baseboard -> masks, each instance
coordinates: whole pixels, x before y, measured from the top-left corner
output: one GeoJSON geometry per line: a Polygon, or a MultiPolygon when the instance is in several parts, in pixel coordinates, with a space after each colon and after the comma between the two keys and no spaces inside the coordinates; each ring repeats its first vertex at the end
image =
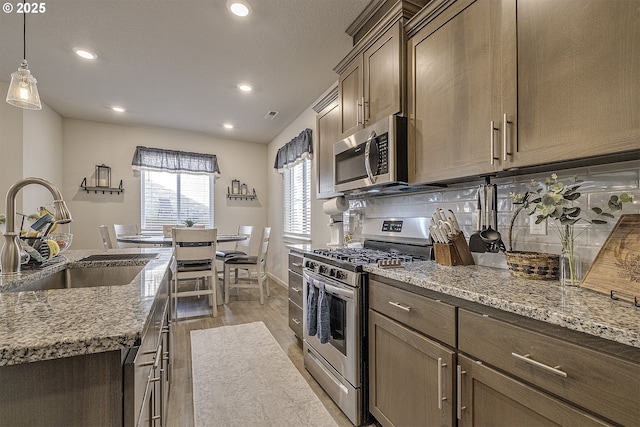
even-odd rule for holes
{"type": "Polygon", "coordinates": [[[267,277],[281,286],[287,289],[288,289],[288,284],[277,277],[271,273],[267,272],[267,277]]]}

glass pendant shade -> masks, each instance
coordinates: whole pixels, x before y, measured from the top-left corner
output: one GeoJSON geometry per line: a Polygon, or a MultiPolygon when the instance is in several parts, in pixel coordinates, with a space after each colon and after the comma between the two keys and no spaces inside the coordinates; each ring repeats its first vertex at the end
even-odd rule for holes
{"type": "Polygon", "coordinates": [[[14,106],[26,109],[35,110],[39,110],[42,108],[37,86],[37,81],[30,72],[28,68],[27,60],[24,59],[17,71],[11,74],[11,81],[7,95],[6,102],[14,106]]]}

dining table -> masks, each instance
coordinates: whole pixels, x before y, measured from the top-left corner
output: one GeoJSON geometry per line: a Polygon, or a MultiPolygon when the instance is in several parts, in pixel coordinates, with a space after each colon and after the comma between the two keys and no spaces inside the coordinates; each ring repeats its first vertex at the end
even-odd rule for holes
{"type": "MultiPolygon", "coordinates": [[[[141,234],[137,235],[122,235],[117,237],[118,242],[142,245],[172,246],[173,242],[172,237],[166,237],[161,234],[154,235],[152,234],[141,234]]],[[[235,234],[218,234],[216,239],[217,243],[233,242],[247,239],[247,236],[235,234]]]]}

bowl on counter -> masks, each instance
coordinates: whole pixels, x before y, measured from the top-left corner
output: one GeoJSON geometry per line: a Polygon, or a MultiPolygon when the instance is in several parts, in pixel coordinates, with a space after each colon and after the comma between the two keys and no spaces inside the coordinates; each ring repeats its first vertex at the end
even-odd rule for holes
{"type": "Polygon", "coordinates": [[[46,239],[56,242],[59,248],[59,252],[52,256],[60,254],[67,250],[71,244],[73,239],[73,233],[54,233],[47,236],[46,239]]]}

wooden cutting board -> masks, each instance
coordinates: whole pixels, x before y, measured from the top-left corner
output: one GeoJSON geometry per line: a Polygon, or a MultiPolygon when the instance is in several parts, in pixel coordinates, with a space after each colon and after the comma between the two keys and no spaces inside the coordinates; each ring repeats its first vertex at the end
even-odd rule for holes
{"type": "Polygon", "coordinates": [[[582,282],[581,286],[600,292],[605,293],[616,299],[623,299],[640,304],[640,214],[625,214],[620,217],[613,230],[602,247],[582,282]]]}

